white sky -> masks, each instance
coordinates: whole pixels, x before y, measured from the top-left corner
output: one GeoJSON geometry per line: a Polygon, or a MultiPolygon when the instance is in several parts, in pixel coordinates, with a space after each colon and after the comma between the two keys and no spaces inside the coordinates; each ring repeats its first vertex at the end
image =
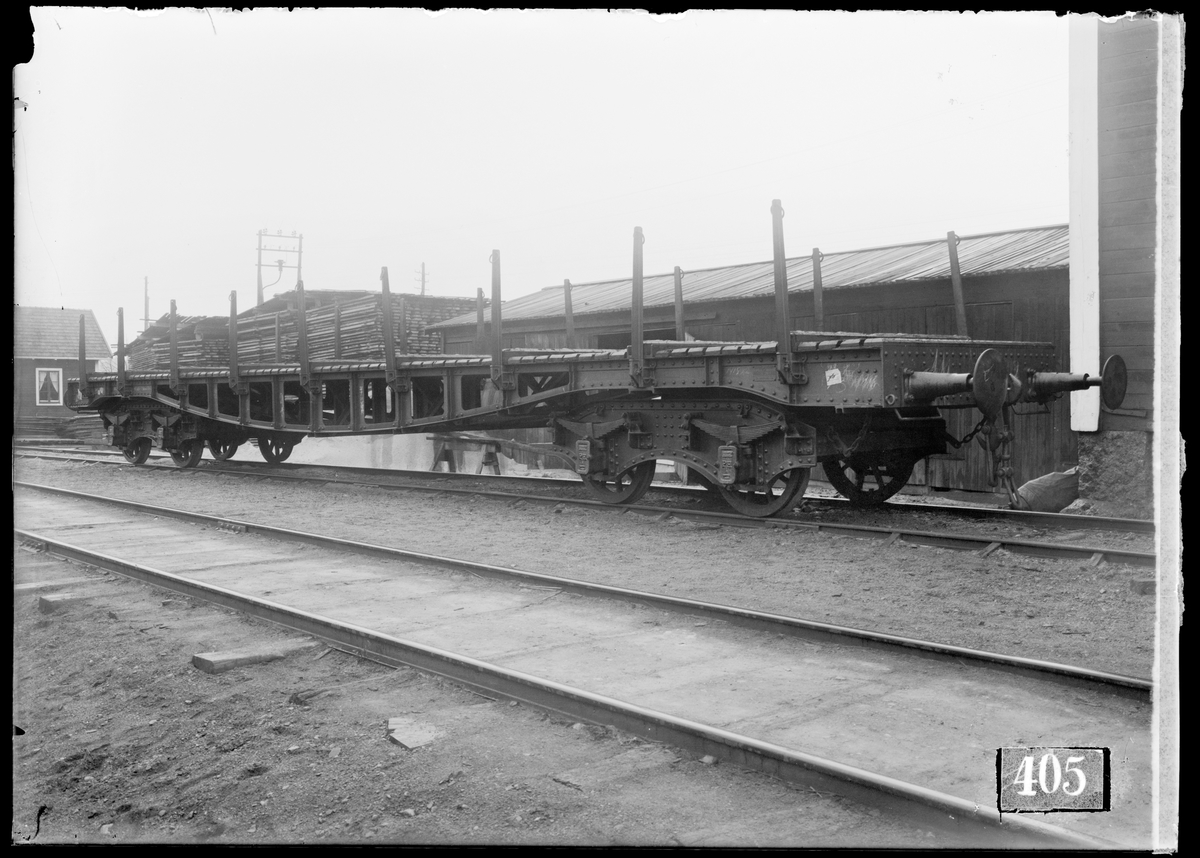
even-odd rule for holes
{"type": "Polygon", "coordinates": [[[15,68],[14,95],[28,106],[15,112],[16,303],[91,308],[114,343],[117,306],[125,306],[128,339],[142,329],[143,277],[150,278],[152,318],[163,314],[174,297],[182,314],[225,314],[234,288],[242,311],[254,305],[257,230],[304,234],[304,284],[309,288],[378,289],[380,266],[388,266],[393,291],[417,291],[420,263],[427,264],[429,294],[469,296],[490,287],[489,253],[500,248],[506,299],[556,284],[629,276],[634,226],[644,227],[646,274],[770,259],[772,198],[782,199],[788,256],[966,234],[1065,222],[1068,218],[1067,23],[1051,14],[700,12],[655,17],[644,13],[384,10],[130,11],[118,9],[33,8],[35,51],[32,63],[15,68]]]}

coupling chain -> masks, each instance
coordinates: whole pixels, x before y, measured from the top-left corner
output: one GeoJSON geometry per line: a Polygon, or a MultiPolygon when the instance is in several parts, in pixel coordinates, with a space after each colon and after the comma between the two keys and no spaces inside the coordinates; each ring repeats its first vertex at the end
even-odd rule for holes
{"type": "Polygon", "coordinates": [[[971,440],[990,422],[986,416],[981,419],[977,425],[960,440],[956,440],[948,432],[944,433],[945,439],[948,443],[956,449],[960,448],[971,440]]]}

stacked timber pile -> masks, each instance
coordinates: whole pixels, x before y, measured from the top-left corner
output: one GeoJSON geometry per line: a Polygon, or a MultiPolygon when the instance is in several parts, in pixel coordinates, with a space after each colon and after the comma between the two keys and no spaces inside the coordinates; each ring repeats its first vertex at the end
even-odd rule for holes
{"type": "Polygon", "coordinates": [[[404,323],[408,333],[408,353],[420,355],[442,354],[443,350],[442,335],[438,332],[426,332],[427,326],[475,311],[476,307],[475,299],[410,295],[403,295],[404,323]]]}
{"type": "MultiPolygon", "coordinates": [[[[382,297],[378,295],[310,310],[306,318],[310,359],[316,360],[332,360],[336,358],[350,358],[360,360],[383,360],[385,352],[385,344],[382,297]],[[337,333],[338,347],[335,355],[335,329],[337,333]]],[[[393,341],[399,346],[399,324],[393,341]]],[[[393,300],[393,312],[397,302],[393,300]]]]}
{"type": "MultiPolygon", "coordinates": [[[[329,300],[309,308],[305,316],[309,360],[384,360],[385,348],[382,293],[348,293],[354,296],[348,300],[329,300]]],[[[238,364],[294,363],[298,358],[299,312],[286,294],[272,303],[285,309],[264,312],[260,308],[238,315],[238,364]]],[[[470,312],[475,306],[474,299],[401,294],[392,296],[395,346],[399,354],[434,355],[443,353],[440,334],[426,332],[426,326],[470,312]]],[[[223,367],[229,364],[228,317],[180,317],[177,323],[177,345],[181,367],[223,367]]],[[[170,363],[170,337],[169,316],[164,316],[129,346],[130,369],[134,372],[169,369],[170,363]]],[[[337,293],[321,292],[322,297],[337,293]]]]}
{"type": "Polygon", "coordinates": [[[277,327],[278,331],[278,361],[288,362],[296,360],[298,337],[298,313],[291,309],[278,312],[254,315],[240,314],[237,322],[239,363],[277,363],[277,327]]]}
{"type": "MultiPolygon", "coordinates": [[[[181,366],[206,367],[220,367],[228,364],[228,317],[182,316],[177,319],[177,344],[181,366]]],[[[165,315],[154,323],[128,346],[129,369],[134,372],[167,369],[170,365],[170,316],[165,315]]]]}
{"type": "MultiPolygon", "coordinates": [[[[339,359],[360,360],[384,360],[385,338],[382,295],[377,293],[360,298],[310,308],[305,318],[309,360],[324,361],[339,359]],[[335,355],[335,328],[337,333],[335,355]]],[[[435,355],[443,353],[440,334],[426,332],[427,326],[471,311],[475,305],[474,299],[399,294],[392,296],[394,342],[398,353],[417,355],[435,355]]],[[[297,360],[298,326],[298,311],[288,311],[239,317],[238,328],[239,360],[271,362],[275,360],[275,317],[280,317],[281,356],[284,361],[297,360]]]]}

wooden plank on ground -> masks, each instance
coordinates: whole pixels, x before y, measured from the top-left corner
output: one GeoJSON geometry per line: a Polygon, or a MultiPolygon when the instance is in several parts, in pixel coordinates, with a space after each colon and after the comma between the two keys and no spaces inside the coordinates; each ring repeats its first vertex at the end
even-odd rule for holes
{"type": "Polygon", "coordinates": [[[301,640],[276,643],[250,648],[228,651],[200,653],[193,655],[192,664],[203,672],[214,674],[222,673],[239,667],[276,660],[297,652],[317,646],[317,642],[312,640],[301,640]]]}

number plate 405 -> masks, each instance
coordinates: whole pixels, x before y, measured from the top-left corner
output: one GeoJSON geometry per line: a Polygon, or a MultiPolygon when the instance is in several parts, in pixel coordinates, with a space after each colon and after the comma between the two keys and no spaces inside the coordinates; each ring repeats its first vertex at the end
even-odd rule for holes
{"type": "Polygon", "coordinates": [[[1003,812],[1104,811],[1109,810],[1109,753],[1107,748],[1057,748],[1047,747],[1025,748],[999,748],[997,756],[997,777],[998,811],[1003,812]]]}

